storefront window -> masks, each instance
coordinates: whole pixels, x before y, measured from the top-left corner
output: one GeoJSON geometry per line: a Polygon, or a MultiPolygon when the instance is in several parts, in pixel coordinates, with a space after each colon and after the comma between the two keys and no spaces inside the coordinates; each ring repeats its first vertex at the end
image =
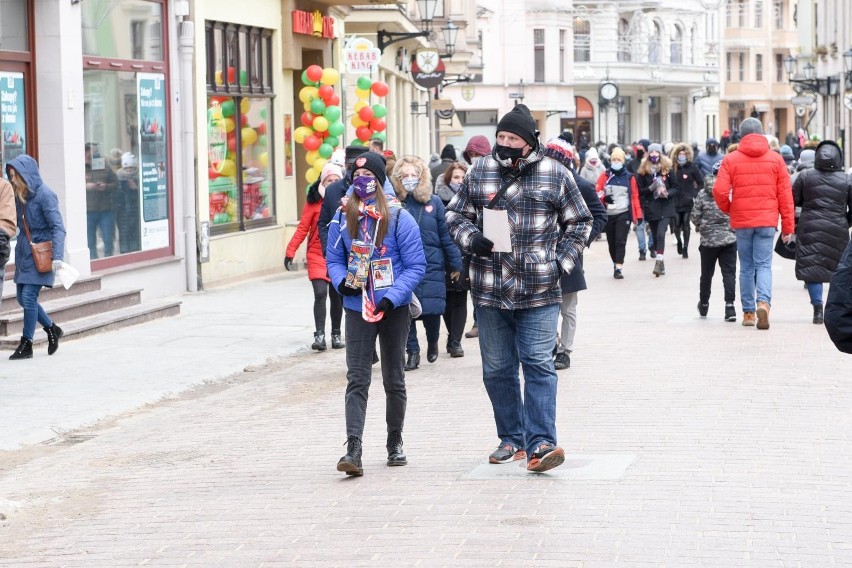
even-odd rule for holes
{"type": "Polygon", "coordinates": [[[273,113],[272,93],[269,87],[271,72],[265,65],[270,61],[271,33],[267,30],[234,26],[227,24],[207,22],[206,33],[208,47],[207,60],[207,156],[209,216],[214,232],[238,231],[272,223],[275,215],[273,170],[271,166],[273,113]]]}
{"type": "Polygon", "coordinates": [[[162,39],[162,4],[146,0],[119,0],[112,1],[82,2],[81,7],[83,50],[84,55],[88,55],[108,58],[142,60],[164,60],[164,52],[162,39]]]}
{"type": "Polygon", "coordinates": [[[26,127],[26,102],[24,94],[24,74],[13,72],[0,72],[0,124],[2,124],[2,153],[0,153],[0,172],[5,172],[6,163],[19,155],[27,152],[26,127]]]}
{"type": "Polygon", "coordinates": [[[29,28],[27,4],[26,0],[4,0],[0,5],[0,50],[9,51],[29,51],[29,43],[28,32],[29,28]]]}

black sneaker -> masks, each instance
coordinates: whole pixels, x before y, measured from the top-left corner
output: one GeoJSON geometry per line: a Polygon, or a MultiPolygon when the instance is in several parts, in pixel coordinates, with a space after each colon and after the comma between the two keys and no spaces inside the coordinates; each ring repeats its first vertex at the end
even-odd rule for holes
{"type": "Polygon", "coordinates": [[[701,318],[705,318],[707,316],[709,305],[708,303],[701,303],[700,300],[697,306],[699,314],[701,318]]]}
{"type": "Polygon", "coordinates": [[[651,258],[654,259],[655,259],[657,255],[656,251],[652,249],[649,253],[651,258]]]}
{"type": "Polygon", "coordinates": [[[490,454],[489,461],[492,464],[502,464],[526,458],[526,452],[508,443],[503,443],[495,451],[490,454]]]}
{"type": "Polygon", "coordinates": [[[344,472],[348,475],[353,476],[363,476],[363,471],[361,459],[362,453],[361,439],[351,435],[347,440],[347,453],[337,462],[337,471],[344,472]]]}
{"type": "Polygon", "coordinates": [[[614,279],[622,279],[624,278],[622,272],[622,270],[618,268],[614,268],[614,272],[613,275],[614,279]]]}
{"type": "Polygon", "coordinates": [[[566,369],[570,367],[570,355],[566,352],[561,352],[556,355],[554,363],[556,370],[562,370],[566,369]]]}
{"type": "Polygon", "coordinates": [[[732,304],[727,304],[725,307],[725,316],[724,318],[726,322],[736,322],[737,318],[735,308],[732,304]]]}
{"type": "Polygon", "coordinates": [[[565,456],[563,449],[551,443],[541,443],[530,456],[527,466],[527,471],[538,472],[544,472],[559,466],[564,462],[565,456]]]}
{"type": "Polygon", "coordinates": [[[644,251],[640,251],[639,256],[639,260],[641,261],[645,261],[646,259],[646,252],[644,251]]]}

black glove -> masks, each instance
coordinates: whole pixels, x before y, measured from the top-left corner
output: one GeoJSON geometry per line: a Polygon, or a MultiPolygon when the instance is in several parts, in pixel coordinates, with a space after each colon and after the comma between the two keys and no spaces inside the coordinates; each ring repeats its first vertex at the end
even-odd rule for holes
{"type": "Polygon", "coordinates": [[[284,266],[287,271],[290,271],[292,266],[293,258],[291,257],[285,257],[284,262],[284,266]]]}
{"type": "Polygon", "coordinates": [[[377,314],[381,312],[385,313],[393,310],[395,307],[391,301],[385,296],[376,306],[374,312],[377,314]]]}
{"type": "Polygon", "coordinates": [[[494,243],[488,239],[481,233],[476,233],[472,238],[470,248],[472,253],[481,256],[488,256],[492,254],[494,243]]]}
{"type": "Polygon", "coordinates": [[[613,204],[614,202],[613,197],[610,195],[606,195],[604,198],[604,203],[609,204],[613,204]]]}
{"type": "Polygon", "coordinates": [[[337,289],[341,296],[357,296],[362,294],[361,290],[353,288],[346,286],[345,279],[338,285],[337,289]]]}

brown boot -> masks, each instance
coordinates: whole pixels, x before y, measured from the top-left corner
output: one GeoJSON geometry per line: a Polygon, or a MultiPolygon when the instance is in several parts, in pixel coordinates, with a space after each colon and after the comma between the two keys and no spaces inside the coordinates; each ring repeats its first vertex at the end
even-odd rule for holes
{"type": "Polygon", "coordinates": [[[757,329],[762,330],[769,329],[770,326],[769,321],[769,315],[770,307],[768,303],[762,301],[757,303],[756,315],[757,321],[757,329]]]}
{"type": "Polygon", "coordinates": [[[756,317],[754,312],[743,312],[742,326],[755,326],[756,322],[756,317]]]}

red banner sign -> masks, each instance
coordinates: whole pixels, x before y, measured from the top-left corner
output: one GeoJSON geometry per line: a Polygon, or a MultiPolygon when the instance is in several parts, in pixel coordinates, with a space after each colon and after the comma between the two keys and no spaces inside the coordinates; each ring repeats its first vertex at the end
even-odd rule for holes
{"type": "Polygon", "coordinates": [[[310,12],[295,10],[292,13],[292,25],[294,33],[329,39],[334,39],[334,20],[332,17],[324,16],[318,11],[310,12]]]}

